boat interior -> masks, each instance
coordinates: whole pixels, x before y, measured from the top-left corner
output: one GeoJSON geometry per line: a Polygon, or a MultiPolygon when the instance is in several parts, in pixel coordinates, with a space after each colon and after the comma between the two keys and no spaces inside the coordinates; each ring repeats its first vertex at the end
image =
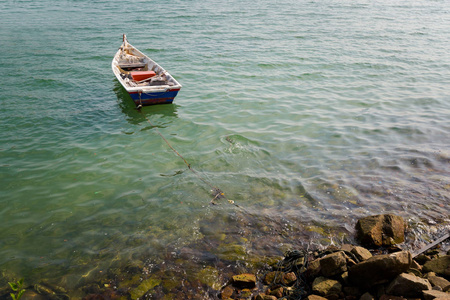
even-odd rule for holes
{"type": "Polygon", "coordinates": [[[148,58],[136,52],[135,49],[127,44],[119,49],[119,53],[117,56],[117,67],[124,82],[124,83],[130,87],[145,86],[159,86],[164,85],[173,86],[174,82],[166,74],[165,70],[148,58]]]}

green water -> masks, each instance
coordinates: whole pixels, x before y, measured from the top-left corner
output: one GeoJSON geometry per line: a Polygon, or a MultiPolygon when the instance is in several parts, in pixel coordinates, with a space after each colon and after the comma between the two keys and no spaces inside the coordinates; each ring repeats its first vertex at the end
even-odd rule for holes
{"type": "MultiPolygon", "coordinates": [[[[268,257],[305,244],[323,245],[352,239],[354,224],[359,217],[382,213],[397,213],[413,225],[410,242],[413,247],[422,245],[421,235],[437,230],[431,224],[448,224],[450,197],[450,95],[450,3],[446,1],[234,1],[56,1],[12,1],[0,2],[0,63],[3,76],[0,88],[0,268],[11,276],[25,276],[31,281],[44,277],[73,290],[85,284],[80,278],[108,277],[107,268],[124,266],[131,260],[145,261],[150,273],[167,263],[178,278],[192,276],[207,266],[230,272],[252,267],[251,257],[268,257]],[[109,65],[126,32],[129,42],[158,62],[184,86],[172,105],[145,107],[140,114],[114,77],[109,65]],[[146,117],[206,182],[220,189],[240,207],[225,202],[212,207],[211,187],[197,177],[169,147],[147,121],[146,117]]],[[[217,280],[227,281],[226,274],[217,280]]]]}

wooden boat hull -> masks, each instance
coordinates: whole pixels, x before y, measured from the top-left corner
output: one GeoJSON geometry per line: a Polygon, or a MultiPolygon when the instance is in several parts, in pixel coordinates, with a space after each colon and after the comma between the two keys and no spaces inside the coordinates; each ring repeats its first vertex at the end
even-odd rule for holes
{"type": "Polygon", "coordinates": [[[138,107],[143,106],[161,104],[168,104],[172,103],[182,86],[165,70],[157,63],[130,44],[128,42],[125,35],[123,37],[123,43],[115,55],[111,64],[113,72],[122,86],[128,93],[138,107]]]}
{"type": "Polygon", "coordinates": [[[179,89],[176,89],[172,90],[167,90],[166,92],[146,93],[133,92],[129,92],[129,94],[133,100],[136,105],[137,106],[141,105],[144,106],[160,104],[168,104],[172,103],[175,97],[177,96],[179,89]]]}

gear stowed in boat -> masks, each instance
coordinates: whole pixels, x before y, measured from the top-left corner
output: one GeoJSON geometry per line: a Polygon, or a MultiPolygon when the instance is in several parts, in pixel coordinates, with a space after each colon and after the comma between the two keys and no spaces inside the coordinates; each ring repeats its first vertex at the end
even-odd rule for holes
{"type": "Polygon", "coordinates": [[[125,33],[123,36],[123,43],[115,55],[112,61],[112,69],[117,79],[129,94],[137,106],[172,103],[182,86],[165,70],[157,63],[130,44],[128,43],[125,33]]]}

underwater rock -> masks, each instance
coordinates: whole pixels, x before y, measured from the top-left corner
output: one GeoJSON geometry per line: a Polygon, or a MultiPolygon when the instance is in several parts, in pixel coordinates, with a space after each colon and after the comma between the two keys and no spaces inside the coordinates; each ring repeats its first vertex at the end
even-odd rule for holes
{"type": "Polygon", "coordinates": [[[150,278],[143,280],[141,284],[137,287],[131,290],[129,293],[133,300],[134,299],[140,298],[143,296],[148,292],[157,286],[161,283],[161,280],[157,278],[150,277],[150,278]]]}
{"type": "Polygon", "coordinates": [[[200,282],[211,288],[215,290],[219,290],[221,286],[220,281],[219,271],[213,267],[209,266],[207,266],[207,267],[198,272],[197,277],[200,282]]]}
{"type": "Polygon", "coordinates": [[[26,290],[23,295],[22,294],[21,300],[47,300],[48,298],[43,295],[40,294],[33,290],[26,290]]]}

